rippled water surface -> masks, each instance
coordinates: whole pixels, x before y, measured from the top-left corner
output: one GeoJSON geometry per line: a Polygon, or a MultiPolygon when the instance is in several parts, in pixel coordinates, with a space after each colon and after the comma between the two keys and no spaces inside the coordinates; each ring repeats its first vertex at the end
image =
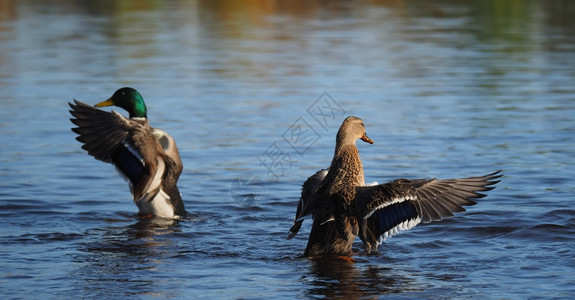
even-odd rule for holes
{"type": "Polygon", "coordinates": [[[278,1],[54,1],[0,1],[0,293],[3,298],[192,298],[383,298],[387,296],[435,298],[525,298],[533,296],[567,298],[575,296],[575,139],[575,1],[382,1],[301,3],[278,1]],[[385,241],[376,255],[364,256],[358,239],[354,261],[301,259],[311,224],[307,221],[296,239],[285,241],[297,204],[301,182],[314,171],[329,166],[338,127],[347,114],[362,117],[374,145],[358,143],[368,181],[384,182],[398,178],[477,176],[501,169],[506,175],[489,196],[453,219],[418,227],[385,241]],[[108,98],[117,88],[132,85],[146,98],[151,125],[167,130],[177,141],[185,168],[178,184],[190,216],[174,225],[160,220],[139,220],[127,186],[112,167],[86,155],[71,130],[67,103],[74,98],[93,104],[108,98]]]}

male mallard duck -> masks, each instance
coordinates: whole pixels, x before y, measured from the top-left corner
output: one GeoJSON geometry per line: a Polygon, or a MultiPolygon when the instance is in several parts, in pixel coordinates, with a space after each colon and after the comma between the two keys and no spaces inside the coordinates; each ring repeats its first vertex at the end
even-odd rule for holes
{"type": "Polygon", "coordinates": [[[182,171],[183,167],[174,139],[164,131],[151,127],[148,122],[146,106],[142,97],[139,92],[132,88],[125,87],[118,90],[108,100],[98,103],[94,107],[113,106],[118,106],[129,112],[129,119],[114,111],[108,112],[100,110],[74,99],[75,104],[68,103],[72,109],[70,113],[76,118],[70,120],[79,127],[71,129],[80,136],[75,138],[84,144],[82,148],[97,159],[115,165],[120,174],[127,179],[135,202],[139,209],[139,216],[147,216],[151,215],[166,218],[177,218],[185,215],[184,205],[176,183],[182,171]]]}
{"type": "Polygon", "coordinates": [[[465,212],[464,206],[477,204],[470,199],[485,197],[477,191],[487,191],[493,189],[493,185],[499,182],[494,180],[500,177],[499,171],[484,176],[446,180],[430,179],[421,179],[415,180],[399,179],[388,183],[369,186],[365,186],[363,168],[355,142],[359,139],[372,145],[374,143],[366,134],[363,122],[359,117],[350,116],[344,120],[337,134],[335,152],[329,169],[320,170],[305,181],[299,202],[294,223],[287,238],[290,239],[297,234],[305,216],[312,214],[313,224],[304,256],[336,255],[351,255],[354,238],[359,235],[364,244],[367,253],[375,251],[385,238],[412,228],[420,223],[426,223],[452,217],[454,212],[465,212]]]}

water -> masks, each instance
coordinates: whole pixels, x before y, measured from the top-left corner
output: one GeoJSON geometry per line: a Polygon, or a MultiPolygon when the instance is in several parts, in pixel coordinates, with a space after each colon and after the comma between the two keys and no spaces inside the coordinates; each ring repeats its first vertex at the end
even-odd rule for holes
{"type": "Polygon", "coordinates": [[[575,294],[574,128],[575,124],[575,3],[567,1],[476,1],[317,3],[308,5],[270,1],[230,2],[167,2],[150,1],[84,2],[0,1],[0,286],[2,298],[185,298],[412,298],[524,298],[528,297],[567,298],[575,294]],[[348,115],[362,116],[374,145],[358,143],[368,181],[383,182],[397,178],[478,176],[502,168],[506,177],[478,205],[452,219],[418,227],[387,240],[376,255],[364,256],[357,240],[355,262],[301,259],[311,224],[307,220],[297,238],[286,241],[303,179],[329,164],[339,123],[348,115]],[[151,124],[175,136],[185,166],[179,184],[190,217],[176,224],[138,220],[127,186],[111,166],[90,158],[75,140],[66,103],[74,98],[93,104],[105,99],[121,86],[137,87],[147,101],[151,124]]]}

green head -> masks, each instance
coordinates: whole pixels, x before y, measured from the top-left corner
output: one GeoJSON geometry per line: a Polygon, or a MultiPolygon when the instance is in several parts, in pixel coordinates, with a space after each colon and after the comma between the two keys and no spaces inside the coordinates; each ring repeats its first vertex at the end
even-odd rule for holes
{"type": "Polygon", "coordinates": [[[129,87],[126,87],[119,89],[107,100],[99,103],[94,106],[99,107],[110,106],[114,105],[122,108],[129,112],[129,117],[132,118],[138,117],[143,118],[147,118],[147,111],[145,103],[140,93],[134,89],[129,87]]]}

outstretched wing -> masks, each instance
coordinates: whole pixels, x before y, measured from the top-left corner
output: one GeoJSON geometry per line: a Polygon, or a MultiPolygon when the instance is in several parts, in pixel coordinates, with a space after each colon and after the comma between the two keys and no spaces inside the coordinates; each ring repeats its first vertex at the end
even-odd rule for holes
{"type": "Polygon", "coordinates": [[[382,243],[384,239],[405,230],[410,229],[420,223],[427,223],[452,217],[453,213],[466,211],[463,207],[476,204],[473,200],[487,196],[478,192],[492,190],[495,184],[499,182],[497,178],[501,177],[500,171],[483,176],[466,178],[441,180],[435,179],[426,179],[412,180],[400,179],[389,183],[366,187],[358,187],[355,200],[357,217],[360,225],[359,235],[365,245],[368,252],[376,250],[378,245],[382,243]]]}
{"type": "Polygon", "coordinates": [[[158,168],[158,151],[163,151],[152,131],[145,121],[141,122],[126,118],[115,112],[109,112],[103,111],[78,101],[74,100],[75,104],[69,103],[71,109],[70,113],[76,118],[70,120],[79,127],[71,129],[80,136],[75,138],[83,143],[82,148],[98,160],[114,164],[118,170],[129,182],[135,199],[140,199],[149,189],[158,168]]]}
{"type": "Polygon", "coordinates": [[[294,237],[298,232],[306,216],[310,215],[312,213],[314,196],[313,196],[315,191],[328,173],[328,169],[322,169],[317,172],[313,175],[308,178],[304,183],[302,187],[302,191],[301,196],[299,200],[297,209],[293,224],[287,237],[288,240],[294,237]]]}
{"type": "Polygon", "coordinates": [[[80,136],[75,139],[83,143],[82,148],[87,151],[92,156],[99,160],[103,161],[107,163],[112,163],[112,157],[115,150],[127,136],[129,132],[129,120],[118,114],[108,112],[100,110],[81,102],[74,100],[75,104],[68,103],[71,108],[70,113],[75,117],[70,121],[79,127],[71,129],[80,136]]]}

